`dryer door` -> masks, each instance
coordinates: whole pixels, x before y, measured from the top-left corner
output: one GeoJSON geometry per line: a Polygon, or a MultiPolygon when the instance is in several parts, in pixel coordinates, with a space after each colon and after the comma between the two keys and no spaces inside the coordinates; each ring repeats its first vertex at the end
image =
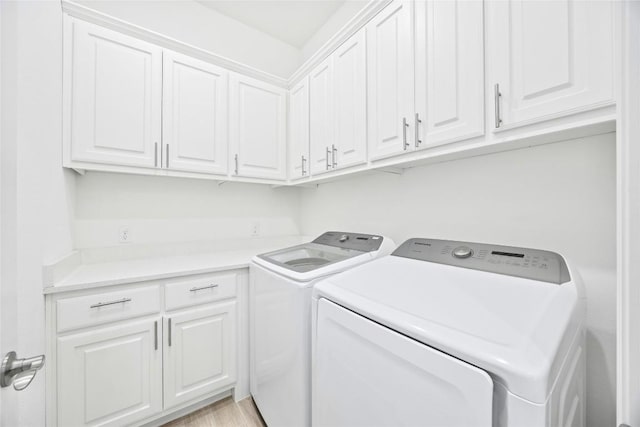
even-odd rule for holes
{"type": "Polygon", "coordinates": [[[445,427],[491,427],[493,382],[486,372],[395,332],[324,299],[320,299],[318,305],[316,329],[313,335],[314,347],[312,423],[313,427],[326,426],[412,426],[445,427]]]}

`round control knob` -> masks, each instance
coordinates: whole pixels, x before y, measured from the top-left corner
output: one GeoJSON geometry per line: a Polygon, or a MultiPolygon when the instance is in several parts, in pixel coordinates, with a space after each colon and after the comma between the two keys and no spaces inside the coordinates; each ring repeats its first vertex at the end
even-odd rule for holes
{"type": "Polygon", "coordinates": [[[343,235],[339,238],[339,242],[344,242],[348,240],[349,238],[349,236],[347,235],[343,235]]]}
{"type": "Polygon", "coordinates": [[[471,257],[473,254],[473,250],[470,248],[465,246],[461,246],[456,248],[453,250],[453,256],[456,258],[463,259],[471,257]]]}

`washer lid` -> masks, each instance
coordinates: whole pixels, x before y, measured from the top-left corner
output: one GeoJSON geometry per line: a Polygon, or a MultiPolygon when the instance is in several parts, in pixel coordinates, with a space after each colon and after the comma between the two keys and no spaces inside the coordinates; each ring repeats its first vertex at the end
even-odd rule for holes
{"type": "Polygon", "coordinates": [[[343,261],[366,253],[358,250],[344,248],[340,248],[318,244],[312,243],[303,244],[259,255],[257,256],[270,263],[295,272],[302,273],[312,271],[328,265],[343,261]]]}
{"type": "Polygon", "coordinates": [[[326,279],[318,283],[314,289],[314,298],[326,298],[388,327],[439,350],[486,370],[494,379],[505,385],[512,393],[537,403],[545,402],[567,351],[582,321],[584,307],[575,282],[571,281],[561,285],[524,278],[395,256],[387,256],[326,279]]]}

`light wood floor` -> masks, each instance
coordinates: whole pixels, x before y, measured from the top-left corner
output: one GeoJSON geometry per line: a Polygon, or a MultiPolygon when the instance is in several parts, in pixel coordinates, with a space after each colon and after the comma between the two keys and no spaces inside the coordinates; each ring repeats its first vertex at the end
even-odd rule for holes
{"type": "Polygon", "coordinates": [[[237,403],[230,397],[228,397],[185,416],[164,425],[163,427],[266,427],[251,397],[245,399],[237,403]]]}

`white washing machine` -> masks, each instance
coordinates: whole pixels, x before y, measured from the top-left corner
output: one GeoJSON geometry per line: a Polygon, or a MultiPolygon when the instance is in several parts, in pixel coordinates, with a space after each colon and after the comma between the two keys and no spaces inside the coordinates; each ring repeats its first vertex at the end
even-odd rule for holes
{"type": "Polygon", "coordinates": [[[581,283],[576,272],[570,269],[560,255],[547,251],[482,244],[411,238],[390,255],[317,283],[313,292],[313,324],[312,423],[313,427],[328,426],[529,427],[585,426],[585,342],[583,326],[585,303],[581,283]]]}
{"type": "Polygon", "coordinates": [[[305,427],[311,424],[310,389],[311,365],[311,293],[313,286],[318,280],[391,253],[395,247],[391,240],[379,235],[338,232],[326,232],[311,242],[254,257],[250,266],[250,383],[251,393],[261,414],[269,427],[305,427]]]}

